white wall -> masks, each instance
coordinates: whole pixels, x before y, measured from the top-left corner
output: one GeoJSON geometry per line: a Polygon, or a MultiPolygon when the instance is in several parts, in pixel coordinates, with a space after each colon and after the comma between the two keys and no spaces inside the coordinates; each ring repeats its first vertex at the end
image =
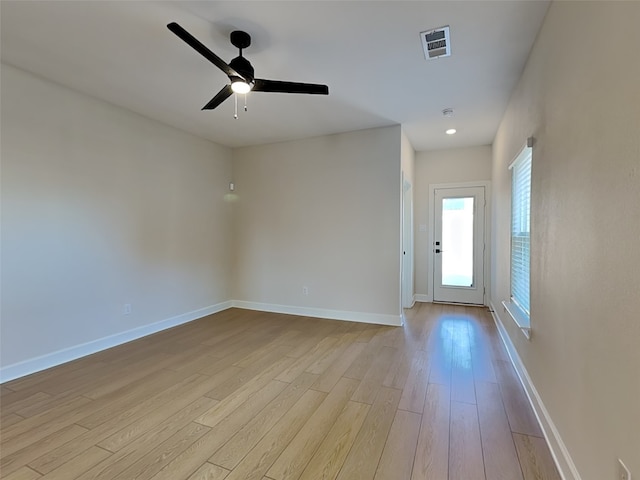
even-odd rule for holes
{"type": "Polygon", "coordinates": [[[429,184],[463,183],[478,181],[491,181],[491,146],[485,146],[477,147],[418,152],[416,156],[415,167],[415,181],[416,185],[414,198],[415,238],[415,290],[418,298],[424,300],[432,297],[431,273],[428,267],[428,260],[432,249],[429,243],[429,232],[432,227],[429,223],[429,212],[431,208],[429,193],[429,184]],[[420,225],[426,225],[426,231],[420,231],[420,225]]]}
{"type": "Polygon", "coordinates": [[[409,187],[403,184],[402,219],[402,248],[403,256],[401,257],[402,265],[402,279],[401,295],[403,295],[402,305],[406,308],[412,306],[414,302],[415,287],[414,258],[414,233],[413,217],[415,182],[415,151],[404,131],[401,131],[401,168],[403,180],[409,187]],[[406,288],[407,292],[403,293],[402,288],[406,288]]]}
{"type": "Polygon", "coordinates": [[[635,478],[640,476],[640,165],[640,63],[637,58],[640,45],[640,2],[553,2],[550,7],[522,77],[510,101],[495,140],[493,157],[494,223],[492,298],[496,306],[509,297],[509,217],[510,177],[507,167],[529,135],[537,139],[533,149],[532,194],[531,341],[527,341],[501,307],[497,311],[582,479],[599,480],[615,478],[616,457],[624,459],[635,478]]]}
{"type": "Polygon", "coordinates": [[[231,177],[231,154],[230,150],[73,91],[4,64],[1,71],[2,243],[2,282],[1,361],[3,367],[203,309],[231,299],[231,206],[223,200],[231,177]],[[122,315],[126,303],[132,306],[131,315],[122,315]]]}
{"type": "Polygon", "coordinates": [[[415,161],[416,153],[405,132],[401,130],[401,169],[404,174],[404,178],[413,185],[415,181],[415,161]]]}
{"type": "Polygon", "coordinates": [[[400,157],[401,129],[395,126],[234,150],[233,155],[237,199],[234,210],[236,253],[234,299],[262,308],[287,307],[301,313],[329,315],[331,311],[346,312],[346,318],[385,322],[398,322],[400,313],[399,281],[400,275],[400,241],[401,161],[400,157]],[[303,295],[303,286],[308,286],[309,294],[303,295]]]}

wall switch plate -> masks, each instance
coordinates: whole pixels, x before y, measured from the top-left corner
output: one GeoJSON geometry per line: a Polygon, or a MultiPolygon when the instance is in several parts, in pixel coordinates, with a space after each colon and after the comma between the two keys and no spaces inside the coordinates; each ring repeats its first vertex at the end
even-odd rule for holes
{"type": "Polygon", "coordinates": [[[621,459],[618,459],[618,471],[617,475],[616,480],[632,480],[631,475],[629,470],[626,466],[621,459]]]}
{"type": "Polygon", "coordinates": [[[303,286],[302,289],[303,294],[305,295],[309,295],[309,291],[307,286],[303,286]]]}
{"type": "Polygon", "coordinates": [[[124,315],[128,315],[131,314],[131,304],[125,304],[123,309],[123,313],[124,315]]]}

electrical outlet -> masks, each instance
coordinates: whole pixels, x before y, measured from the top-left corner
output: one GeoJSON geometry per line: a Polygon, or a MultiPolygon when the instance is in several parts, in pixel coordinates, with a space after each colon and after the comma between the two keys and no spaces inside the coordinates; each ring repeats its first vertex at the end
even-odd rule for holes
{"type": "Polygon", "coordinates": [[[309,295],[309,290],[307,286],[303,286],[302,289],[302,293],[305,295],[309,295]]]}
{"type": "Polygon", "coordinates": [[[123,308],[123,313],[124,315],[128,315],[131,314],[132,308],[131,309],[131,304],[125,304],[123,308]]]}
{"type": "Polygon", "coordinates": [[[617,475],[616,480],[632,480],[631,475],[629,470],[626,466],[621,459],[618,459],[618,471],[617,475]]]}

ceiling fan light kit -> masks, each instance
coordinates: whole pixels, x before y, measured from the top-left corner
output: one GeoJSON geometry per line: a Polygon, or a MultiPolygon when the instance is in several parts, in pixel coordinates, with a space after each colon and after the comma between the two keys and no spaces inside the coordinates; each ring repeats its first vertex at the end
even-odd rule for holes
{"type": "MultiPolygon", "coordinates": [[[[303,94],[328,95],[328,85],[260,79],[255,79],[253,66],[242,54],[242,50],[251,45],[251,38],[248,33],[241,31],[233,31],[230,35],[231,43],[239,49],[239,55],[227,64],[219,57],[177,23],[173,22],[167,25],[168,29],[226,74],[231,83],[223,87],[201,110],[208,110],[215,109],[233,93],[245,95],[251,91],[256,92],[265,92],[303,94]]],[[[237,97],[236,100],[236,112],[233,118],[237,118],[237,97]]]]}

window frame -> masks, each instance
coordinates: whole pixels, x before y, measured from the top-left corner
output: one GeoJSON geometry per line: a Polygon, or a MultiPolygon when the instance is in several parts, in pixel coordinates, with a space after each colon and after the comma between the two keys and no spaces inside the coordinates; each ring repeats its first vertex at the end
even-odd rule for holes
{"type": "Polygon", "coordinates": [[[508,167],[511,172],[511,208],[509,218],[510,222],[509,229],[510,240],[509,259],[509,269],[510,275],[509,279],[510,297],[508,301],[503,301],[503,306],[526,336],[530,339],[531,325],[530,302],[531,292],[530,283],[531,261],[531,190],[533,155],[533,139],[529,138],[524,146],[508,167]],[[517,247],[513,244],[517,233],[528,233],[528,243],[524,248],[521,244],[517,247]],[[522,262],[516,263],[513,258],[522,258],[522,250],[527,250],[526,264],[523,268],[522,262]],[[525,282],[524,278],[515,279],[514,270],[520,271],[525,270],[528,277],[525,282]],[[523,298],[522,291],[525,287],[527,298],[523,298]],[[517,210],[518,205],[524,207],[517,210]],[[523,185],[523,172],[525,184],[523,185]],[[513,248],[519,248],[517,252],[513,248]]]}

